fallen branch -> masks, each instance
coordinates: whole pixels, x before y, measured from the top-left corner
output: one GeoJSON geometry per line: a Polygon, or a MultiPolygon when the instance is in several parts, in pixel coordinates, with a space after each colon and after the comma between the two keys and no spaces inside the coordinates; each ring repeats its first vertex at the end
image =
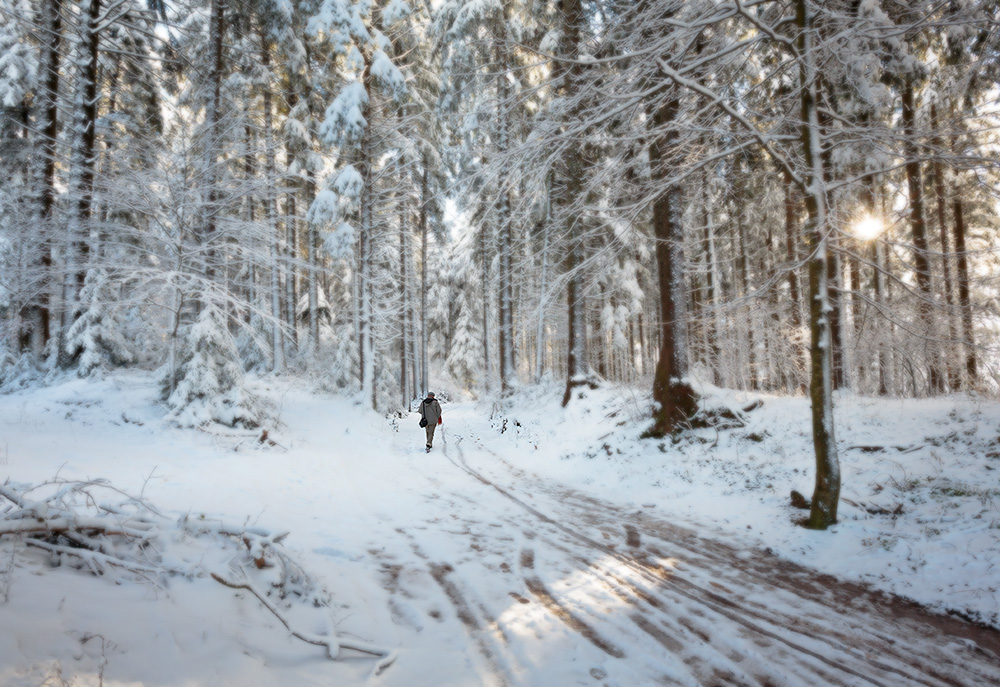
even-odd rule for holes
{"type": "Polygon", "coordinates": [[[382,659],[376,664],[375,675],[380,674],[393,663],[396,657],[394,652],[358,642],[344,642],[335,637],[329,637],[308,633],[303,633],[294,629],[273,604],[249,582],[234,582],[215,572],[211,572],[211,577],[221,584],[232,589],[243,590],[247,591],[257,598],[259,602],[281,622],[292,636],[306,643],[326,648],[328,657],[332,660],[337,660],[341,649],[346,649],[378,657],[382,659]]]}
{"type": "Polygon", "coordinates": [[[374,674],[379,674],[396,660],[393,652],[359,642],[341,642],[337,638],[303,633],[292,629],[277,607],[262,593],[248,582],[238,583],[205,569],[200,563],[188,563],[189,557],[175,560],[169,553],[171,545],[182,537],[226,552],[237,571],[269,568],[270,594],[317,608],[329,606],[330,596],[280,544],[290,532],[269,530],[259,527],[233,527],[217,521],[183,516],[175,522],[161,515],[140,498],[134,498],[101,480],[77,482],[58,480],[36,486],[13,486],[9,481],[0,485],[0,536],[18,537],[26,546],[38,548],[62,558],[71,558],[73,568],[103,575],[112,567],[136,574],[152,584],[161,584],[167,576],[182,575],[193,579],[206,573],[225,586],[250,592],[299,640],[325,648],[328,656],[335,660],[343,649],[378,657],[374,674]],[[121,503],[103,503],[104,491],[125,497],[121,503]],[[40,494],[41,487],[52,487],[53,491],[33,500],[27,494],[40,494]]]}
{"type": "Polygon", "coordinates": [[[911,453],[924,448],[925,445],[912,446],[908,447],[902,446],[863,445],[862,445],[855,445],[847,448],[847,450],[857,450],[866,453],[876,453],[885,452],[889,450],[894,450],[899,453],[911,453]]]}
{"type": "Polygon", "coordinates": [[[33,538],[28,538],[24,540],[25,545],[34,547],[60,554],[80,558],[83,562],[88,563],[92,571],[98,575],[104,574],[102,565],[118,567],[139,574],[160,575],[166,572],[178,572],[158,567],[146,565],[133,561],[126,561],[120,558],[92,550],[54,544],[33,538]]]}

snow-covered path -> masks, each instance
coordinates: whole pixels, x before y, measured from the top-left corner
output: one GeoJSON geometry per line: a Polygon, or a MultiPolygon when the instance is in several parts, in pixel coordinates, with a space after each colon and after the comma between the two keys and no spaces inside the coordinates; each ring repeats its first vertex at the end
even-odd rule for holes
{"type": "Polygon", "coordinates": [[[449,624],[468,637],[467,662],[473,672],[453,684],[509,685],[598,683],[628,685],[974,685],[1000,682],[1000,635],[953,620],[925,614],[913,605],[784,564],[759,551],[735,549],[639,511],[630,512],[517,471],[459,433],[467,429],[459,425],[443,452],[449,463],[467,473],[470,481],[456,490],[436,492],[432,500],[442,507],[431,519],[400,526],[397,531],[417,559],[402,565],[391,552],[381,551],[392,606],[426,594],[426,577],[436,581],[449,624]],[[469,459],[488,459],[498,477],[487,477],[469,466],[469,459]]]}
{"type": "Polygon", "coordinates": [[[293,638],[251,598],[236,595],[208,580],[176,580],[162,590],[89,577],[71,569],[0,568],[0,684],[35,687],[55,675],[77,687],[235,685],[245,687],[376,684],[388,687],[730,685],[972,686],[1000,683],[1000,633],[924,612],[914,605],[796,567],[752,546],[740,547],[668,517],[653,504],[622,504],[599,487],[574,489],[535,472],[516,441],[498,441],[481,409],[471,404],[445,405],[445,424],[432,453],[424,454],[415,414],[394,425],[343,400],[289,390],[283,396],[277,447],[267,448],[238,433],[181,431],[162,426],[146,380],[112,388],[81,382],[22,397],[0,397],[5,471],[14,482],[39,483],[58,473],[68,479],[103,477],[170,513],[291,531],[286,545],[335,598],[330,614],[336,633],[395,650],[395,664],[376,677],[371,658],[357,655],[334,662],[293,638]]]}

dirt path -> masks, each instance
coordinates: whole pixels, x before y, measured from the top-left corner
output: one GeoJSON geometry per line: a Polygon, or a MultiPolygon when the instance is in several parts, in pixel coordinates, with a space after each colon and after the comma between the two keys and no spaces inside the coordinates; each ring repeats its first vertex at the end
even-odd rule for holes
{"type": "MultiPolygon", "coordinates": [[[[522,473],[494,458],[510,472],[510,486],[502,486],[468,465],[460,436],[444,449],[445,458],[470,477],[469,489],[440,494],[441,517],[397,529],[426,568],[406,571],[386,560],[386,587],[403,608],[423,576],[432,578],[442,600],[437,619],[457,618],[477,656],[475,685],[527,685],[545,661],[570,666],[561,684],[635,685],[768,686],[863,685],[877,687],[1000,685],[1000,633],[927,612],[907,601],[823,576],[756,550],[740,550],[644,512],[629,511],[522,473]],[[447,561],[424,551],[422,541],[440,538],[442,529],[460,552],[447,561]],[[433,537],[422,534],[433,527],[433,537]]],[[[399,622],[414,622],[411,616],[399,612],[399,622]]]]}

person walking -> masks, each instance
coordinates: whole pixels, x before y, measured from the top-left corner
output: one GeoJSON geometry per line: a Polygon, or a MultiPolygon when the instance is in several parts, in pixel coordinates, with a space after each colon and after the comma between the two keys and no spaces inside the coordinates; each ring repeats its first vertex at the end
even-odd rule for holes
{"type": "Polygon", "coordinates": [[[425,428],[426,436],[426,452],[431,451],[436,426],[443,424],[442,409],[433,392],[428,392],[426,398],[421,402],[420,409],[421,420],[420,421],[420,426],[425,428]]]}

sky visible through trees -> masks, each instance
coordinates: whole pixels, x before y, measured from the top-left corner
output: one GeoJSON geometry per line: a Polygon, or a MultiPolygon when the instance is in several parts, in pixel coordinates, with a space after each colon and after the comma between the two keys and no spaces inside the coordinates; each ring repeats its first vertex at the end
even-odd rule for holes
{"type": "Polygon", "coordinates": [[[163,397],[178,423],[254,423],[257,402],[241,383],[246,373],[301,372],[387,413],[404,407],[439,379],[476,394],[502,393],[547,377],[564,381],[568,404],[576,387],[608,380],[652,388],[651,434],[663,436],[691,422],[698,409],[690,375],[723,387],[811,395],[818,477],[809,524],[821,528],[835,520],[839,478],[832,410],[834,392],[919,397],[998,391],[997,137],[1000,3],[988,0],[0,0],[0,384],[12,385],[62,369],[85,375],[119,365],[159,370],[163,397]]]}

